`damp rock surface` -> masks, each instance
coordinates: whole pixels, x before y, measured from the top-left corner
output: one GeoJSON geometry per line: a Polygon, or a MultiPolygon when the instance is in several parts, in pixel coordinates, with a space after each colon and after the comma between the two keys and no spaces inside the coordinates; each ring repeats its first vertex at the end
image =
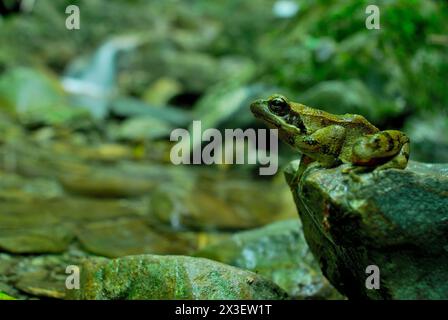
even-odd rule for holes
{"type": "Polygon", "coordinates": [[[270,279],[286,291],[292,297],[296,299],[342,298],[323,276],[304,238],[300,221],[296,218],[275,222],[264,227],[236,233],[227,239],[210,245],[197,252],[196,255],[214,260],[258,273],[270,279]]]}
{"type": "Polygon", "coordinates": [[[137,256],[129,256],[112,260],[101,258],[93,258],[85,260],[81,267],[81,277],[80,290],[68,290],[67,299],[83,299],[96,300],[109,299],[132,300],[167,299],[281,299],[287,298],[287,294],[272,282],[254,273],[229,266],[203,258],[197,258],[185,256],[172,256],[141,255],[137,256]]]}
{"type": "Polygon", "coordinates": [[[448,299],[448,275],[445,270],[448,262],[448,166],[414,162],[410,162],[406,170],[389,169],[384,171],[361,174],[356,177],[342,173],[343,166],[326,170],[315,164],[311,165],[298,177],[299,161],[293,161],[284,172],[291,189],[303,224],[305,237],[324,274],[337,289],[348,297],[358,299],[448,299]],[[366,268],[370,265],[378,266],[380,273],[380,285],[378,290],[366,289],[366,281],[371,273],[366,274],[366,268]]]}

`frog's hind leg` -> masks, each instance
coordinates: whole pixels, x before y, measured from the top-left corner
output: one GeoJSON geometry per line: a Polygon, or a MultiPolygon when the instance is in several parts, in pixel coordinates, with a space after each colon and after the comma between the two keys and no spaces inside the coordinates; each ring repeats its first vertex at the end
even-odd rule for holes
{"type": "Polygon", "coordinates": [[[353,145],[352,154],[352,163],[355,165],[372,167],[376,170],[381,170],[389,168],[393,168],[404,169],[407,164],[409,156],[409,138],[402,132],[395,130],[386,130],[367,136],[359,138],[353,145]]]}
{"type": "Polygon", "coordinates": [[[410,144],[411,143],[407,142],[402,147],[399,153],[390,160],[387,162],[375,168],[375,171],[383,170],[385,169],[392,168],[405,169],[407,165],[409,159],[410,149],[410,144]]]}
{"type": "Polygon", "coordinates": [[[316,131],[309,136],[303,137],[298,137],[295,142],[299,149],[304,150],[304,153],[312,154],[314,159],[324,168],[333,168],[341,163],[339,156],[346,137],[346,130],[343,126],[335,125],[330,125],[332,126],[325,127],[316,131]]]}

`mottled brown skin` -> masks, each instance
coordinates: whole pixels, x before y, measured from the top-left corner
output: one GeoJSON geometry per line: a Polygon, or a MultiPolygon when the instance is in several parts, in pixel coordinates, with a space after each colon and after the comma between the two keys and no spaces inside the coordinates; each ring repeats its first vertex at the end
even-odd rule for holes
{"type": "Polygon", "coordinates": [[[318,161],[323,167],[334,167],[341,163],[349,163],[362,168],[372,168],[377,170],[389,168],[395,168],[404,169],[407,165],[409,154],[409,138],[402,132],[395,130],[381,131],[366,120],[363,116],[352,114],[336,115],[298,103],[290,102],[284,97],[280,95],[275,95],[266,100],[258,100],[251,104],[251,110],[257,118],[262,119],[268,126],[279,130],[279,135],[281,139],[313,160],[318,161]]]}

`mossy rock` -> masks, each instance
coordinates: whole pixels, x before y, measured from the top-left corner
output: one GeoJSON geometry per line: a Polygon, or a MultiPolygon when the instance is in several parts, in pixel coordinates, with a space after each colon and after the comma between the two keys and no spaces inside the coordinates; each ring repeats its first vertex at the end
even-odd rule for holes
{"type": "Polygon", "coordinates": [[[310,165],[300,177],[298,173],[298,162],[293,162],[286,170],[286,177],[291,189],[303,223],[305,237],[324,274],[340,292],[353,299],[448,299],[448,274],[445,269],[448,264],[448,244],[447,240],[448,228],[448,165],[425,164],[411,161],[406,170],[391,169],[354,176],[342,173],[346,165],[326,170],[317,164],[310,165]],[[375,265],[379,268],[380,284],[379,289],[367,289],[366,282],[371,274],[366,271],[368,265],[375,265]]]}
{"type": "Polygon", "coordinates": [[[272,299],[287,299],[287,294],[272,282],[254,273],[216,262],[207,259],[184,256],[173,256],[139,255],[110,260],[103,258],[97,258],[86,260],[81,267],[81,274],[80,289],[68,290],[67,298],[71,299],[106,300],[110,299],[114,300],[179,299],[253,299],[257,300],[272,299]]]}
{"type": "Polygon", "coordinates": [[[0,293],[0,300],[16,300],[16,299],[8,295],[1,292],[0,293]]]}

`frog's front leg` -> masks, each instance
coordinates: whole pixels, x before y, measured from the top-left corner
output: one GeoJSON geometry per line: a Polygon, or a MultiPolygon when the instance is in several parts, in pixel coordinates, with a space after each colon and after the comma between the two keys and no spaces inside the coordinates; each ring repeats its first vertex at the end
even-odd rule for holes
{"type": "Polygon", "coordinates": [[[305,154],[317,161],[324,167],[333,167],[341,162],[339,156],[346,137],[346,130],[344,127],[337,125],[332,125],[318,130],[308,136],[302,137],[297,137],[295,143],[298,149],[299,149],[305,154]]]}
{"type": "Polygon", "coordinates": [[[316,161],[303,153],[300,160],[300,164],[296,175],[297,181],[299,181],[305,171],[309,166],[312,163],[316,161]]]}
{"type": "Polygon", "coordinates": [[[409,157],[409,138],[402,132],[395,130],[387,130],[359,138],[354,144],[352,150],[352,157],[351,161],[354,165],[372,167],[376,167],[375,170],[381,170],[389,168],[395,168],[402,169],[406,168],[409,157]]]}

